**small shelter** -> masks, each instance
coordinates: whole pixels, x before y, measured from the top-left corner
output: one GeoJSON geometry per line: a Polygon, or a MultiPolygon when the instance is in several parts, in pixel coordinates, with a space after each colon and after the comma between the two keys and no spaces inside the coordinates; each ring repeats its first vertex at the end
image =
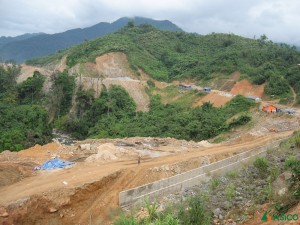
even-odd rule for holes
{"type": "Polygon", "coordinates": [[[278,109],[276,106],[272,105],[267,105],[263,106],[262,110],[265,112],[270,113],[275,113],[279,110],[278,109]]]}

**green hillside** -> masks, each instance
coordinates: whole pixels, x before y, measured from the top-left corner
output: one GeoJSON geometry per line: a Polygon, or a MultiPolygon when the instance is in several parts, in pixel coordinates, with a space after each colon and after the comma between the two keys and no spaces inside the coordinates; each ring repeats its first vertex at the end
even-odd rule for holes
{"type": "Polygon", "coordinates": [[[294,88],[297,93],[300,93],[300,69],[297,65],[300,61],[300,52],[294,47],[284,44],[277,44],[270,42],[264,34],[257,40],[245,38],[232,34],[218,34],[214,33],[203,36],[181,32],[160,31],[149,25],[142,25],[138,27],[127,27],[116,33],[91,41],[82,44],[55,55],[43,58],[28,61],[29,64],[46,64],[67,54],[67,63],[70,68],[76,64],[89,61],[93,62],[97,56],[113,51],[120,51],[126,53],[133,70],[137,71],[138,67],[143,70],[154,78],[160,80],[169,81],[180,78],[195,78],[198,80],[207,79],[211,79],[214,74],[219,73],[228,75],[237,70],[247,77],[255,84],[261,84],[268,81],[266,88],[266,93],[284,99],[290,98],[291,94],[288,83],[294,88]]]}
{"type": "Polygon", "coordinates": [[[210,138],[251,121],[251,116],[246,113],[256,104],[242,96],[237,96],[221,108],[216,108],[210,103],[205,103],[200,107],[191,108],[183,104],[162,104],[160,95],[152,95],[148,112],[141,112],[136,110],[136,104],[123,87],[112,85],[108,90],[104,85],[99,97],[95,98],[93,90],[84,90],[80,85],[76,90],[75,76],[70,76],[67,71],[52,74],[52,84],[49,92],[45,93],[43,87],[45,80],[45,76],[36,71],[33,76],[19,84],[15,81],[20,72],[19,66],[9,66],[5,68],[0,65],[0,86],[6,87],[0,90],[0,152],[7,149],[17,151],[34,145],[47,143],[52,137],[52,125],[70,134],[79,139],[84,139],[88,137],[97,138],[117,138],[138,136],[169,137],[191,140],[201,140],[210,138]],[[75,102],[71,103],[73,98],[75,102]]]}
{"type": "Polygon", "coordinates": [[[148,24],[152,25],[158,29],[174,31],[182,31],[181,29],[171,22],[167,20],[156,20],[140,17],[129,18],[124,17],[117,20],[112,23],[102,22],[90,27],[84,28],[83,29],[79,28],[66,31],[61,33],[49,34],[42,33],[35,35],[23,35],[18,37],[12,38],[0,37],[0,61],[12,60],[16,62],[21,63],[31,58],[45,56],[56,52],[93,39],[98,38],[117,31],[121,28],[127,25],[128,21],[133,21],[136,25],[144,24],[148,24]]]}
{"type": "MultiPolygon", "coordinates": [[[[89,137],[102,138],[112,137],[147,136],[172,137],[190,140],[201,140],[211,138],[234,127],[245,124],[251,120],[251,116],[246,113],[253,106],[253,102],[239,95],[222,108],[215,108],[209,103],[205,103],[201,107],[191,108],[182,103],[162,104],[160,96],[150,94],[150,104],[148,112],[137,112],[135,103],[126,90],[118,86],[113,86],[108,89],[104,86],[100,96],[95,98],[93,90],[85,90],[81,87],[76,87],[75,77],[69,75],[68,70],[52,74],[52,86],[49,93],[43,93],[42,87],[45,79],[42,75],[37,73],[20,84],[16,84],[16,79],[19,73],[18,69],[6,69],[0,67],[0,85],[6,88],[1,91],[0,102],[2,104],[1,113],[2,134],[0,138],[0,151],[8,147],[17,150],[35,143],[43,143],[51,137],[49,123],[54,126],[71,134],[75,137],[82,139],[89,137]],[[41,127],[35,126],[31,128],[27,126],[27,114],[33,115],[31,121],[40,121],[35,118],[41,118],[41,127]],[[11,117],[15,114],[19,115],[18,120],[14,121],[16,132],[10,132],[11,117]],[[31,114],[34,109],[38,114],[31,114]],[[73,103],[75,108],[70,112],[73,103]]],[[[167,81],[184,78],[192,78],[199,81],[207,81],[218,76],[226,77],[235,71],[240,71],[244,77],[257,84],[267,83],[265,87],[266,94],[288,101],[291,96],[290,85],[294,88],[298,96],[298,104],[300,93],[300,69],[297,65],[300,61],[300,54],[295,48],[284,44],[278,45],[271,42],[264,36],[257,40],[244,38],[231,34],[212,34],[204,36],[180,32],[160,31],[148,25],[129,26],[108,36],[84,43],[50,56],[28,61],[29,64],[44,65],[57,61],[67,54],[67,64],[69,68],[79,63],[92,62],[100,55],[114,51],[123,52],[127,55],[131,68],[139,75],[139,69],[143,70],[155,79],[167,81]]]]}

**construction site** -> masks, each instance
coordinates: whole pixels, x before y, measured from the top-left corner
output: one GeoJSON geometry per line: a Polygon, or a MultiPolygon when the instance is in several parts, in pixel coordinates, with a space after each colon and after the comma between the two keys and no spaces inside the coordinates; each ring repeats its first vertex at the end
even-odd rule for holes
{"type": "MultiPolygon", "coordinates": [[[[126,190],[178,175],[189,176],[186,172],[203,166],[212,165],[216,162],[247,152],[260,152],[274,146],[291,135],[299,126],[298,114],[292,115],[269,115],[257,108],[255,114],[253,127],[243,128],[232,133],[224,143],[214,144],[207,141],[196,142],[166,138],[150,138],[140,137],[120,139],[93,139],[77,142],[70,145],[61,144],[57,139],[53,142],[43,146],[37,145],[29,149],[18,152],[3,151],[0,155],[1,177],[0,198],[0,223],[5,224],[50,224],[76,224],[89,224],[90,218],[95,222],[107,224],[111,221],[113,212],[118,210],[120,206],[127,206],[134,202],[134,197],[124,200],[118,195],[126,190]],[[68,161],[75,162],[75,164],[65,168],[50,170],[34,170],[35,167],[40,166],[47,160],[57,157],[68,161]],[[272,128],[276,128],[276,132],[269,131],[272,128]],[[142,158],[138,165],[138,157],[142,158]]],[[[168,193],[178,189],[168,189],[168,193]]],[[[206,178],[209,171],[205,170],[206,178]]]]}
{"type": "MultiPolygon", "coordinates": [[[[217,107],[221,107],[231,100],[235,95],[254,96],[254,101],[259,100],[256,108],[251,111],[252,119],[250,124],[233,130],[219,137],[223,141],[219,143],[213,139],[198,142],[167,138],[137,137],[118,139],[88,139],[83,141],[67,140],[68,136],[60,134],[49,143],[43,146],[37,145],[25,150],[14,152],[7,150],[0,153],[0,224],[21,224],[25,225],[40,224],[111,224],[115,217],[122,209],[130,207],[146,198],[154,199],[173,193],[180,192],[210,178],[215,174],[221,174],[227,171],[235,170],[260,155],[264,155],[267,149],[275,147],[298,130],[300,121],[298,108],[290,110],[274,101],[264,101],[263,94],[264,85],[254,85],[246,80],[240,80],[240,72],[232,73],[228,80],[207,87],[206,91],[191,80],[177,81],[166,83],[154,80],[155,88],[152,94],[161,94],[163,103],[167,104],[183,97],[190,91],[203,89],[206,93],[193,99],[192,107],[200,106],[205,102],[210,102],[217,107]],[[74,163],[64,168],[48,170],[41,169],[42,165],[49,160],[57,158],[74,163]],[[276,105],[276,109],[269,106],[276,105]]],[[[138,110],[145,111],[149,110],[149,97],[145,90],[149,76],[140,71],[141,75],[137,76],[130,70],[126,57],[123,53],[116,52],[103,55],[97,58],[95,63],[79,64],[70,69],[69,73],[78,75],[76,82],[82,84],[86,89],[93,88],[98,96],[104,83],[107,87],[114,84],[123,86],[134,100],[138,110]],[[97,76],[102,73],[102,77],[97,76]]],[[[33,71],[38,68],[24,66],[18,83],[31,76],[33,71]]],[[[54,68],[61,71],[65,69],[65,58],[54,68]]],[[[51,82],[48,76],[44,90],[49,90],[51,82]]],[[[47,69],[41,71],[46,75],[51,73],[47,69]]]]}

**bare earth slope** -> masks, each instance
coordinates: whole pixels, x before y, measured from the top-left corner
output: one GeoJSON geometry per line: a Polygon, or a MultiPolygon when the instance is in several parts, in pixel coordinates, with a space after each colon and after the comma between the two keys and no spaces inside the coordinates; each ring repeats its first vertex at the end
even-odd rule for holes
{"type": "Polygon", "coordinates": [[[127,58],[127,57],[124,53],[118,52],[113,52],[102,55],[96,58],[96,63],[90,63],[79,64],[69,70],[71,74],[77,75],[77,83],[83,85],[87,89],[91,88],[95,90],[98,96],[101,92],[102,84],[109,88],[112,85],[119,85],[125,88],[129,94],[137,104],[137,109],[141,111],[147,111],[149,106],[149,97],[146,92],[145,87],[147,87],[147,82],[142,76],[138,76],[131,71],[127,58]]]}
{"type": "MultiPolygon", "coordinates": [[[[181,151],[176,151],[182,143],[178,141],[177,146],[170,142],[169,144],[176,153],[170,155],[152,158],[144,156],[140,166],[137,165],[135,155],[128,155],[114,162],[79,162],[71,168],[40,172],[35,176],[27,178],[17,183],[0,188],[0,203],[6,210],[9,216],[5,217],[0,217],[0,222],[10,224],[45,224],[46,221],[51,221],[57,224],[88,224],[91,214],[95,221],[110,221],[109,215],[112,209],[118,208],[118,193],[123,190],[157,180],[161,178],[173,175],[172,170],[168,171],[154,168],[163,168],[166,164],[171,168],[178,167],[180,172],[189,170],[197,167],[202,163],[204,158],[208,158],[212,162],[253,148],[267,145],[276,139],[286,137],[292,133],[292,130],[278,133],[268,133],[268,135],[254,138],[250,136],[245,137],[242,141],[237,140],[232,143],[204,147],[199,144],[191,144],[181,148],[181,151]]],[[[155,150],[163,151],[168,146],[162,146],[155,150]]]]}

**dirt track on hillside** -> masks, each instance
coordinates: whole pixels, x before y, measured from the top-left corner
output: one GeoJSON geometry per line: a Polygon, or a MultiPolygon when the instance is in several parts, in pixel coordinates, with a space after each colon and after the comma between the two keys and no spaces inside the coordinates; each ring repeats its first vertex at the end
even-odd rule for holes
{"type": "MultiPolygon", "coordinates": [[[[43,203],[44,211],[43,219],[46,221],[60,216],[61,224],[86,224],[91,214],[93,214],[95,219],[108,221],[111,210],[118,208],[118,193],[123,190],[154,181],[170,175],[162,171],[157,173],[152,172],[151,168],[175,164],[182,165],[182,171],[190,170],[199,166],[199,157],[208,156],[213,162],[250,149],[267,145],[276,139],[286,137],[293,133],[290,131],[277,133],[270,133],[269,135],[255,138],[249,136],[240,141],[236,140],[234,143],[197,149],[191,149],[182,153],[156,158],[151,158],[143,159],[141,165],[137,166],[136,159],[123,160],[115,162],[101,164],[95,163],[78,163],[71,168],[40,172],[37,176],[27,178],[19,182],[12,185],[0,188],[0,205],[4,206],[8,206],[8,213],[14,215],[14,218],[20,218],[23,224],[34,224],[33,221],[43,222],[39,215],[35,215],[32,211],[34,207],[38,207],[38,202],[43,203]],[[23,208],[25,207],[27,211],[20,213],[14,207],[19,205],[14,202],[21,202],[23,208]],[[49,213],[51,207],[58,211],[54,213],[49,213]],[[27,213],[33,213],[27,221],[26,217],[27,213]]],[[[11,217],[5,219],[10,222],[11,217]]]]}

